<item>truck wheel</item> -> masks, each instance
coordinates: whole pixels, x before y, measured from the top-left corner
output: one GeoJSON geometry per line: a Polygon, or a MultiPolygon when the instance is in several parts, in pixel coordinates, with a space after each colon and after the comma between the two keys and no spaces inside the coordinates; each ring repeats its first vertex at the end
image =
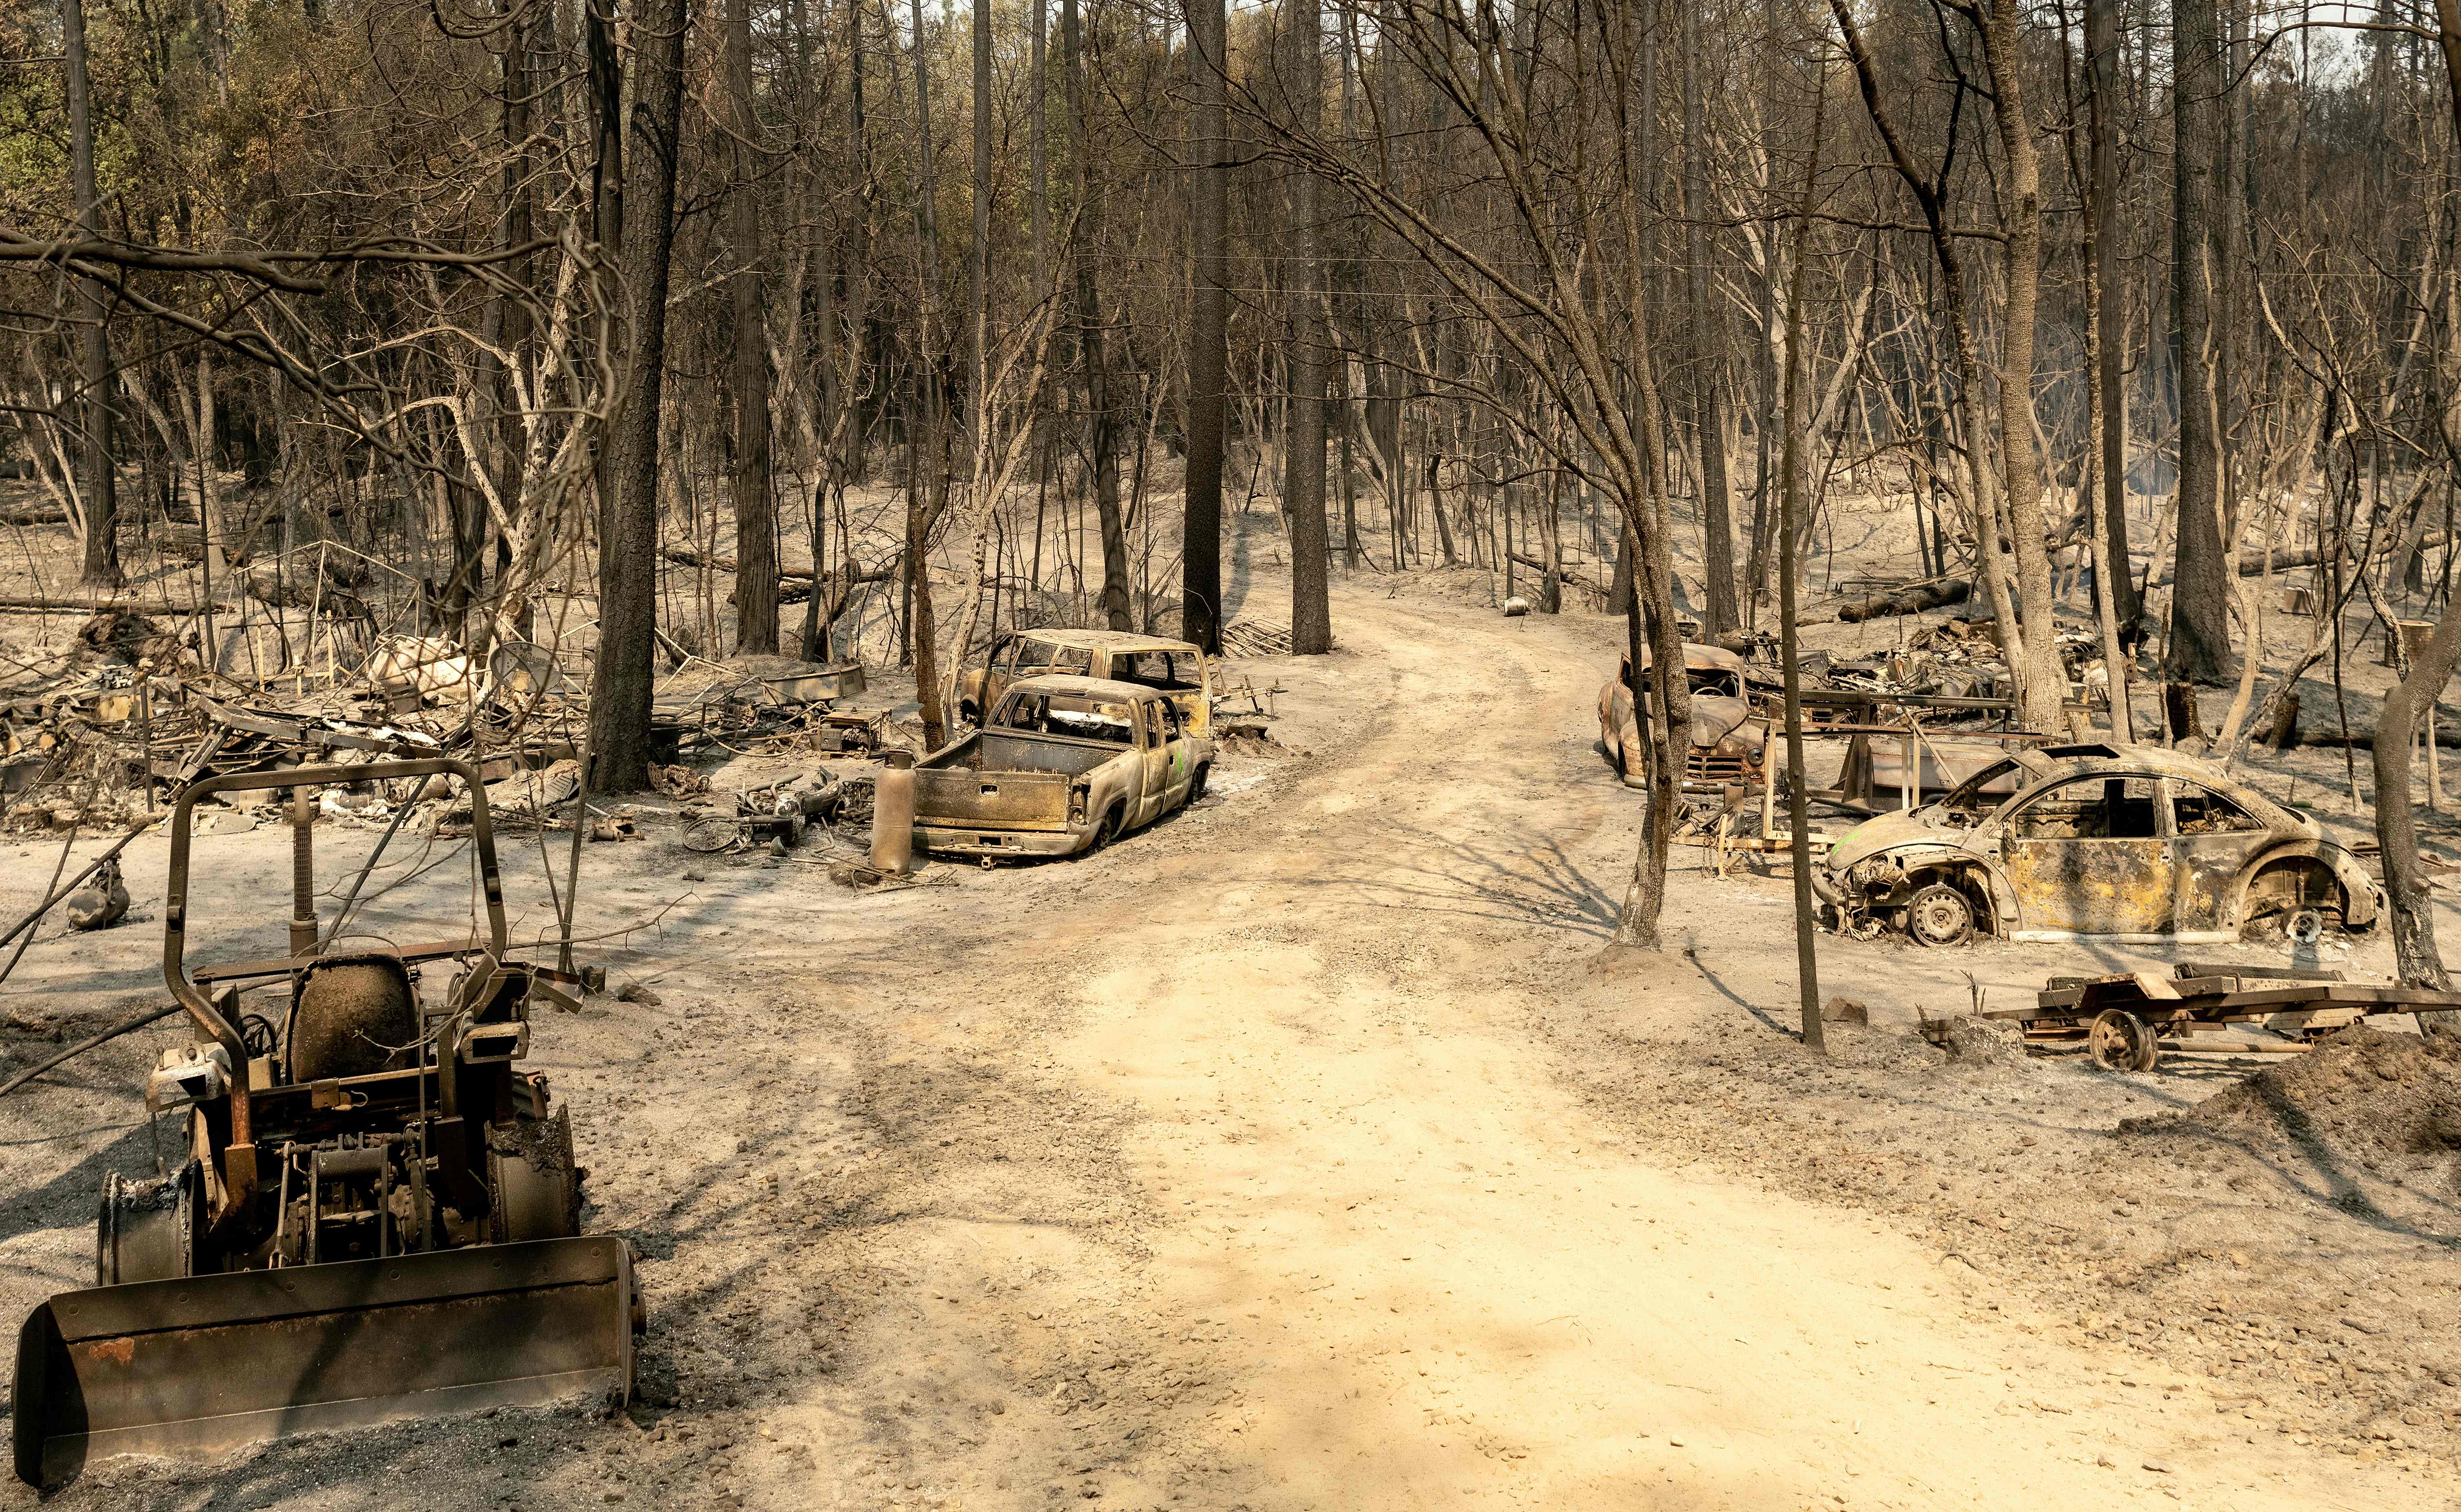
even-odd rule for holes
{"type": "Polygon", "coordinates": [[[1118,840],[1124,827],[1124,812],[1123,807],[1115,806],[1107,811],[1086,851],[1089,855],[1102,850],[1118,840]]]}
{"type": "Polygon", "coordinates": [[[1191,806],[1204,797],[1209,777],[1209,765],[1199,765],[1193,774],[1186,802],[1186,806],[1191,806]]]}

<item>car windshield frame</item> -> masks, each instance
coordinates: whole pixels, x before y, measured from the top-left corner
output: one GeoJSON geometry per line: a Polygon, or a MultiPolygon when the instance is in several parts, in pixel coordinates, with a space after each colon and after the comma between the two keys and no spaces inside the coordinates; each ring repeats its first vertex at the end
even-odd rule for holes
{"type": "Polygon", "coordinates": [[[2022,772],[2022,765],[2011,757],[2004,757],[1963,780],[1942,797],[1924,806],[1945,822],[1960,828],[1972,828],[1989,820],[2022,798],[2037,784],[2029,781],[2021,783],[2015,792],[1997,796],[1983,794],[1980,789],[2012,772],[2022,772]],[[1987,804],[1978,800],[1988,799],[1987,804]]]}

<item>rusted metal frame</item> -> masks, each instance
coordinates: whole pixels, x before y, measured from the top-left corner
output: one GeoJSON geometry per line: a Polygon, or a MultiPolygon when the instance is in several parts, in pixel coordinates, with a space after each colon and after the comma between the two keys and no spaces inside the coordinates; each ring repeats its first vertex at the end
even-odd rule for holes
{"type": "MultiPolygon", "coordinates": [[[[191,979],[200,984],[288,975],[306,969],[317,958],[311,955],[258,958],[200,969],[192,973],[191,979]]],[[[459,959],[478,952],[484,948],[466,940],[424,943],[394,953],[406,965],[439,959],[459,959]]]]}
{"type": "MultiPolygon", "coordinates": [[[[461,777],[473,797],[472,837],[480,857],[493,956],[505,950],[506,932],[501,879],[495,861],[490,821],[478,768],[466,760],[438,756],[338,766],[306,766],[268,772],[227,774],[192,783],[182,791],[172,814],[163,955],[164,983],[203,1034],[225,1050],[234,1068],[246,1068],[249,1058],[239,1029],[217,1010],[186,970],[183,958],[193,807],[201,799],[231,792],[448,774],[461,777]]],[[[257,1164],[251,1118],[249,1079],[243,1069],[234,1076],[227,1098],[231,1130],[224,1153],[220,1200],[212,1222],[222,1227],[243,1210],[257,1187],[257,1164]]]]}

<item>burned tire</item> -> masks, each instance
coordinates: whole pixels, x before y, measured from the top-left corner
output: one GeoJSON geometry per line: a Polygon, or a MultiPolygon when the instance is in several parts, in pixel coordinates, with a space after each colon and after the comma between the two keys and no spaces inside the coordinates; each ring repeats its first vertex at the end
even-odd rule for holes
{"type": "Polygon", "coordinates": [[[567,1109],[559,1107],[552,1118],[545,1119],[519,1118],[489,1128],[487,1166],[491,1189],[490,1238],[500,1244],[571,1237],[579,1233],[579,1191],[567,1109]]]}
{"type": "Polygon", "coordinates": [[[1209,777],[1209,765],[1199,765],[1193,774],[1184,806],[1192,806],[1205,796],[1209,777]]]}
{"type": "Polygon", "coordinates": [[[130,1181],[114,1172],[105,1177],[96,1225],[96,1285],[102,1288],[136,1282],[179,1279],[194,1275],[201,1220],[204,1210],[202,1166],[192,1159],[178,1174],[163,1181],[130,1181]]]}
{"type": "Polygon", "coordinates": [[[1115,805],[1106,812],[1084,854],[1090,855],[1102,851],[1118,841],[1125,829],[1124,806],[1115,805]]]}
{"type": "Polygon", "coordinates": [[[1949,948],[1966,943],[1974,933],[1976,919],[1973,902],[1955,885],[1936,882],[1917,890],[1906,905],[1906,931],[1916,943],[1933,948],[1949,948]]]}

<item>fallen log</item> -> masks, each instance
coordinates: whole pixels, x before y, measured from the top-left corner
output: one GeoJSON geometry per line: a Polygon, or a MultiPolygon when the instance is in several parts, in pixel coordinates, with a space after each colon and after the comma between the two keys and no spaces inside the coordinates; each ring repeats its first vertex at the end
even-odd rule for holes
{"type": "Polygon", "coordinates": [[[18,506],[0,507],[0,523],[17,526],[27,526],[66,523],[68,520],[67,510],[59,504],[37,504],[18,506]]]}
{"type": "MultiPolygon", "coordinates": [[[[731,573],[737,571],[738,562],[733,556],[717,555],[707,556],[687,548],[669,548],[660,551],[660,557],[672,564],[696,568],[706,565],[712,569],[731,573]]],[[[781,580],[798,580],[807,583],[815,576],[810,570],[781,566],[777,572],[781,580]]]]}
{"type": "MultiPolygon", "coordinates": [[[[18,597],[0,598],[0,611],[91,614],[105,611],[157,615],[190,615],[199,611],[196,604],[177,604],[164,601],[141,601],[100,596],[96,597],[24,598],[18,597]]],[[[232,605],[218,602],[210,607],[216,614],[231,612],[232,605]]]]}
{"type": "Polygon", "coordinates": [[[1914,584],[1861,602],[1842,605],[1835,615],[1841,623],[1858,623],[1874,618],[1910,614],[1966,602],[1971,597],[1972,584],[1964,578],[1950,578],[1914,584]]]}
{"type": "MultiPolygon", "coordinates": [[[[2309,547],[2274,555],[2271,565],[2276,572],[2293,568],[2318,565],[2324,553],[2318,547],[2309,547]]],[[[2241,549],[2238,575],[2242,577],[2260,577],[2266,569],[2262,552],[2241,549]]],[[[2424,534],[2417,543],[2417,549],[2422,551],[2450,543],[2453,534],[2440,531],[2424,534]]],[[[2167,573],[2147,586],[2151,588],[2172,585],[2174,574],[2167,573]]]]}

